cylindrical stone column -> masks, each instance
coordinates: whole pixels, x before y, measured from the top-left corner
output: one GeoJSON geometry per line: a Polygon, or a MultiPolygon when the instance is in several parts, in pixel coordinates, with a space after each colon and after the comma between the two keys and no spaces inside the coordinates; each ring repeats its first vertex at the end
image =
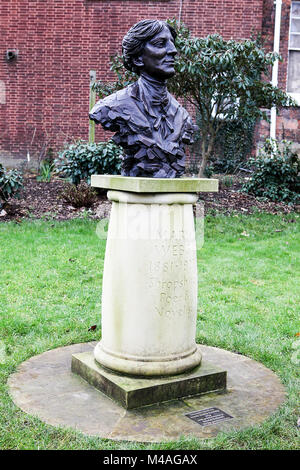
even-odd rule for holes
{"type": "Polygon", "coordinates": [[[103,277],[102,306],[102,338],[94,350],[94,355],[97,362],[110,369],[127,374],[147,376],[180,374],[201,364],[201,354],[195,342],[197,307],[197,265],[195,231],[193,215],[193,205],[197,199],[196,193],[171,193],[147,194],[122,191],[108,191],[108,197],[112,203],[105,257],[103,277]]]}

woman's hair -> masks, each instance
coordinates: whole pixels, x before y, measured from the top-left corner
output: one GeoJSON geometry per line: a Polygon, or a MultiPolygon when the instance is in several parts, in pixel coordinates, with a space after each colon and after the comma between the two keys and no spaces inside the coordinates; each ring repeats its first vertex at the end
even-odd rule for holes
{"type": "Polygon", "coordinates": [[[155,20],[142,20],[131,27],[127,34],[123,37],[122,46],[123,62],[126,69],[139,74],[139,68],[132,61],[141,54],[147,41],[151,39],[157,34],[165,27],[169,29],[174,39],[176,38],[176,33],[174,29],[167,23],[163,21],[155,20]]]}

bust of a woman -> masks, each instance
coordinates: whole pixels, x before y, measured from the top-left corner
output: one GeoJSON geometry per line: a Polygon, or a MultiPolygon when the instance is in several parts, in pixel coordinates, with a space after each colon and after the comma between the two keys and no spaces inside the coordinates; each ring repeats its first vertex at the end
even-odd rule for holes
{"type": "Polygon", "coordinates": [[[162,178],[172,178],[182,176],[185,166],[185,158],[184,145],[193,143],[192,137],[195,127],[189,114],[167,91],[166,80],[174,75],[174,58],[177,53],[174,43],[176,32],[166,22],[155,20],[143,20],[132,27],[123,39],[122,47],[124,66],[139,75],[138,80],[133,84],[97,102],[90,113],[89,117],[97,123],[101,123],[104,129],[116,132],[113,138],[114,142],[124,149],[122,169],[122,176],[140,176],[162,178]]]}

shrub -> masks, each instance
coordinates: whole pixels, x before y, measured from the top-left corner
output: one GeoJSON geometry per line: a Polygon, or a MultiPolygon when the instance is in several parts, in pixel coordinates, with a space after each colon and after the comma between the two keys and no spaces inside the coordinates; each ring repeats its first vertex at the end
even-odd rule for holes
{"type": "Polygon", "coordinates": [[[280,143],[273,139],[267,139],[264,145],[260,150],[258,156],[249,160],[249,164],[253,167],[254,175],[243,185],[242,190],[253,195],[266,198],[273,201],[296,202],[299,197],[300,183],[299,175],[300,173],[300,160],[298,155],[291,150],[292,143],[284,140],[280,143]]]}
{"type": "Polygon", "coordinates": [[[121,157],[122,149],[111,141],[95,143],[90,143],[80,140],[62,149],[64,150],[59,153],[58,157],[55,161],[56,168],[58,172],[71,179],[72,183],[77,185],[83,180],[89,183],[91,174],[120,174],[121,164],[121,157]]]}
{"type": "Polygon", "coordinates": [[[1,201],[7,201],[11,197],[17,196],[20,189],[23,185],[23,178],[21,172],[15,169],[13,170],[6,170],[0,162],[0,207],[1,205],[1,201]]]}
{"type": "Polygon", "coordinates": [[[67,183],[65,188],[61,193],[61,198],[70,204],[74,207],[78,208],[83,207],[91,207],[97,200],[97,195],[96,191],[91,188],[87,183],[82,182],[78,185],[67,183]]]}

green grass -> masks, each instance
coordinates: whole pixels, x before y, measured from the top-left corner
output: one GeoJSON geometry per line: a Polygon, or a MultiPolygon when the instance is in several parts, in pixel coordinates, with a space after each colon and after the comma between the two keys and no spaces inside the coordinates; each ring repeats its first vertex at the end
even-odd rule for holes
{"type": "Polygon", "coordinates": [[[294,214],[278,216],[255,214],[251,216],[207,216],[205,224],[205,244],[198,254],[199,276],[199,312],[197,328],[197,342],[219,347],[244,354],[264,364],[279,376],[287,391],[287,399],[277,412],[262,424],[239,432],[223,433],[210,440],[196,440],[186,436],[175,442],[156,444],[121,443],[84,435],[74,430],[52,427],[24,413],[15,406],[8,394],[7,379],[20,363],[32,356],[60,346],[99,339],[100,334],[101,285],[105,242],[95,235],[96,223],[88,220],[76,220],[67,222],[41,221],[0,224],[0,264],[1,268],[0,321],[0,449],[276,449],[297,449],[299,442],[299,432],[296,426],[298,416],[299,390],[297,357],[299,357],[300,341],[296,335],[300,332],[299,313],[299,251],[300,244],[299,225],[300,217],[294,214]],[[96,331],[88,331],[90,326],[98,324],[96,331]]]}

